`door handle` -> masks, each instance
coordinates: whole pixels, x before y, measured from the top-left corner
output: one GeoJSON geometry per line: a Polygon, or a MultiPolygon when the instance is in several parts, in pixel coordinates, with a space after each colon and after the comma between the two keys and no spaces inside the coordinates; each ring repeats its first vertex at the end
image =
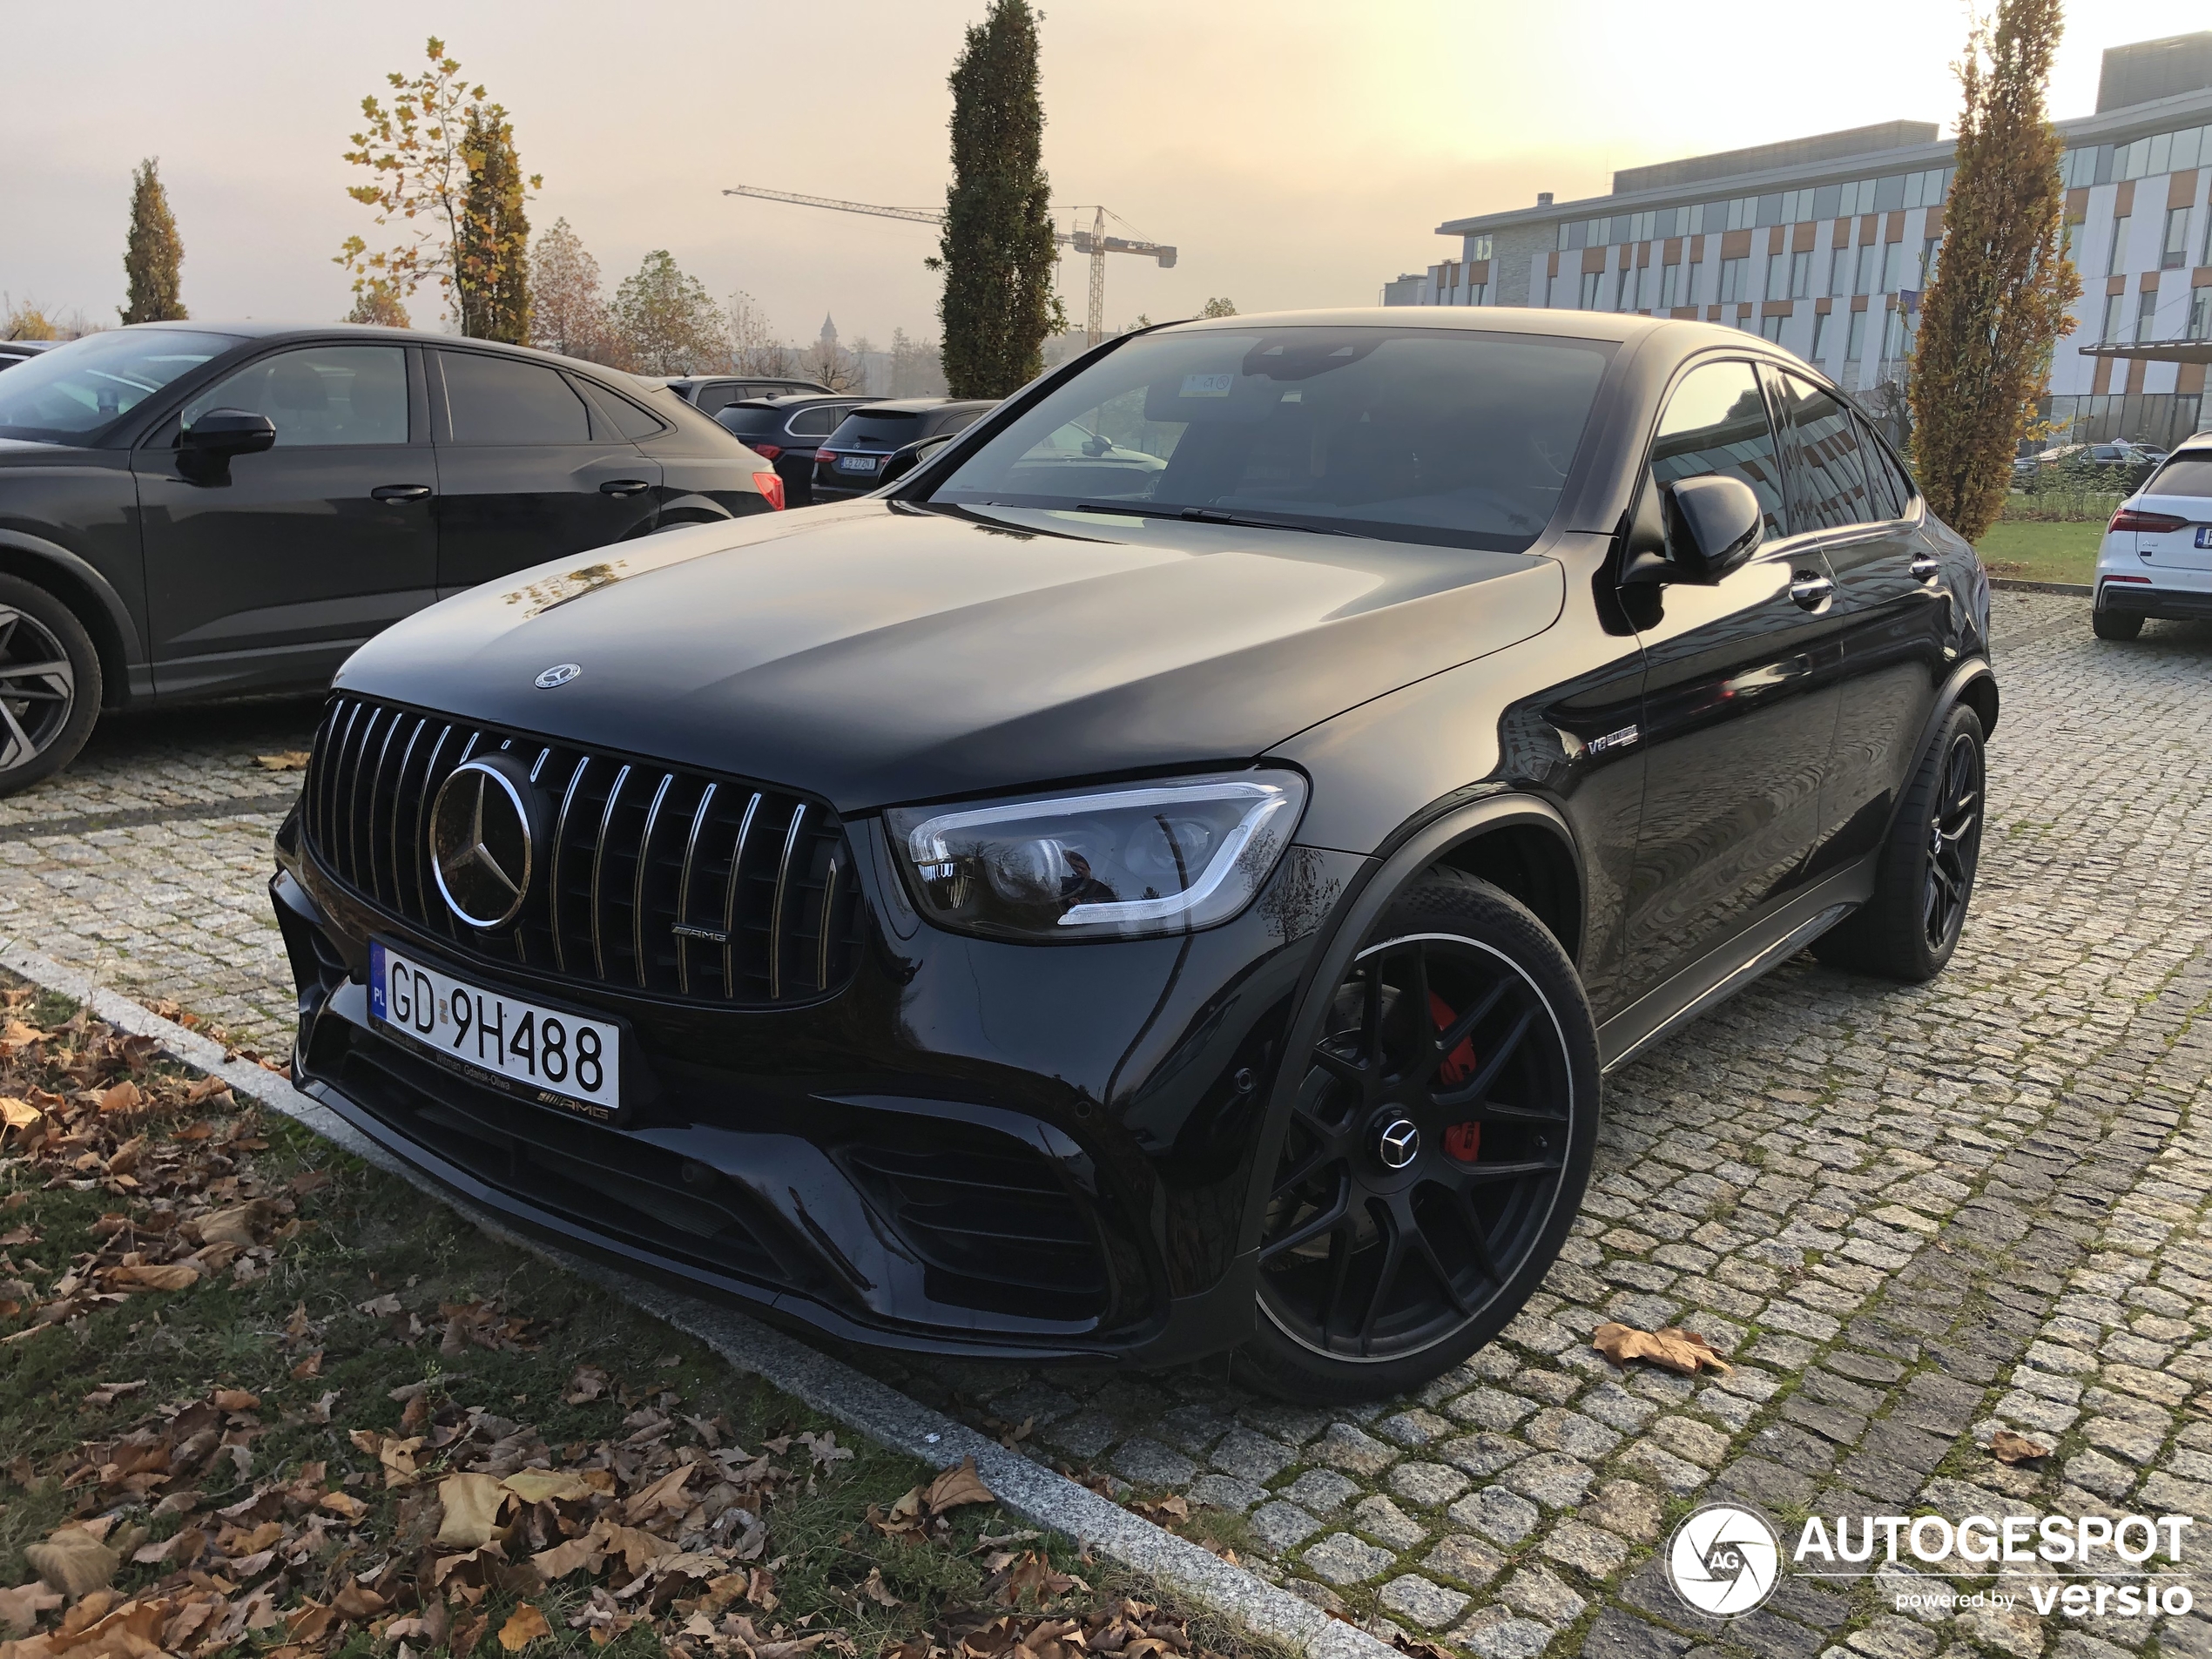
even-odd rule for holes
{"type": "Polygon", "coordinates": [[[1908,567],[1912,575],[1922,582],[1934,581],[1939,572],[1939,563],[1934,556],[1924,551],[1914,556],[1908,567]]]}
{"type": "Polygon", "coordinates": [[[651,486],[647,481],[633,479],[619,479],[604,482],[599,487],[600,493],[615,497],[627,497],[645,491],[651,486]]]}
{"type": "Polygon", "coordinates": [[[377,486],[370,493],[373,499],[381,502],[410,502],[424,500],[434,493],[429,486],[417,484],[377,486]]]}
{"type": "Polygon", "coordinates": [[[1832,594],[1834,583],[1828,577],[1802,570],[1794,574],[1789,590],[1791,599],[1807,611],[1817,610],[1827,602],[1832,594]]]}

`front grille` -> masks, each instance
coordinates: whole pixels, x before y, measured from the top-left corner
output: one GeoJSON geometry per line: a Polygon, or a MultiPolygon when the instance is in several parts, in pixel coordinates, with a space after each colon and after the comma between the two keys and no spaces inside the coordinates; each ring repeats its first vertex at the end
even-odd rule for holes
{"type": "Polygon", "coordinates": [[[516,963],[581,982],[729,1004],[773,1005],[809,1000],[843,988],[858,962],[863,917],[844,827],[826,805],[792,793],[610,755],[357,698],[334,698],[315,738],[303,793],[303,833],[323,868],[371,905],[489,962],[516,963]],[[516,921],[497,930],[477,929],[452,916],[435,883],[427,846],[429,809],[446,778],[466,759],[500,750],[524,761],[553,840],[516,921]]]}

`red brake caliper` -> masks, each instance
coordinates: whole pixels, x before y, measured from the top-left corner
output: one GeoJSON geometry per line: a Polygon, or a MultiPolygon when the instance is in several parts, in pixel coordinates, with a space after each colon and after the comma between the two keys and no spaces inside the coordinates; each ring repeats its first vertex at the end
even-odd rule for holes
{"type": "MultiPolygon", "coordinates": [[[[1479,1158],[1481,1124],[1469,1122],[1447,1126],[1444,1132],[1444,1144],[1447,1155],[1457,1161],[1473,1163],[1479,1158]]],[[[1440,1081],[1449,1087],[1463,1082],[1474,1074],[1477,1062],[1471,1036],[1465,1039],[1447,1055],[1438,1069],[1440,1081]]],[[[1430,1013],[1438,1030],[1447,1030],[1457,1018],[1455,1011],[1432,991],[1430,998],[1430,1013]]]]}

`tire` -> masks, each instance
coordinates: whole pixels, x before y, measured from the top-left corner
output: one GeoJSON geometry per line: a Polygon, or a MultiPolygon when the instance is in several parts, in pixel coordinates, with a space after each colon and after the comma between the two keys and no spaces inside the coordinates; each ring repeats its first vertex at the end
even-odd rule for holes
{"type": "Polygon", "coordinates": [[[2093,610],[2093,630],[2096,637],[2106,640],[2126,641],[2136,639],[2141,634],[2145,618],[2140,612],[2117,611],[2104,608],[2093,610]]]}
{"type": "Polygon", "coordinates": [[[73,612],[51,592],[23,578],[0,573],[0,796],[15,793],[59,771],[78,754],[96,723],[104,697],[100,660],[89,636],[73,612]]]}
{"type": "Polygon", "coordinates": [[[1401,1393],[1447,1370],[1499,1332],[1535,1291],[1564,1243],[1591,1171],[1599,1118],[1599,1060],[1594,1021],[1574,966],[1550,932],[1521,904],[1491,885],[1450,868],[1432,868],[1409,885],[1376,921],[1345,977],[1303,1021],[1316,1034],[1278,1166],[1263,1229],[1258,1331],[1235,1355],[1234,1372],[1248,1386],[1298,1404],[1336,1405],[1401,1393]]]}
{"type": "Polygon", "coordinates": [[[1972,895],[1982,828],[1985,782],[1983,731],[1976,712],[1961,703],[1949,711],[1914,778],[1879,856],[1875,894],[1864,906],[1812,943],[1815,955],[1824,963],[1909,982],[1925,982],[1940,972],[1953,954],[1972,895]]]}

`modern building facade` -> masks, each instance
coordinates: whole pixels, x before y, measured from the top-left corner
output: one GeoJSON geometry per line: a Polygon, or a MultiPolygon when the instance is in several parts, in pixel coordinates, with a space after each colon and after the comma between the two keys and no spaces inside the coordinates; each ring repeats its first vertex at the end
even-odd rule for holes
{"type": "MultiPolygon", "coordinates": [[[[1615,172],[1611,195],[1448,220],[1438,233],[1460,238],[1460,255],[1384,286],[1386,305],[1507,306],[1629,311],[1722,321],[1760,334],[1822,368],[1877,415],[1898,417],[1921,294],[1939,256],[1954,148],[1932,124],[1899,121],[1615,172]]],[[[2212,422],[2204,388],[2212,341],[2212,31],[2115,48],[2106,52],[2096,113],[2061,123],[2069,249],[2083,281],[2073,330],[2054,354],[2047,415],[2062,433],[2079,441],[2127,437],[2165,444],[2212,422]]]]}

